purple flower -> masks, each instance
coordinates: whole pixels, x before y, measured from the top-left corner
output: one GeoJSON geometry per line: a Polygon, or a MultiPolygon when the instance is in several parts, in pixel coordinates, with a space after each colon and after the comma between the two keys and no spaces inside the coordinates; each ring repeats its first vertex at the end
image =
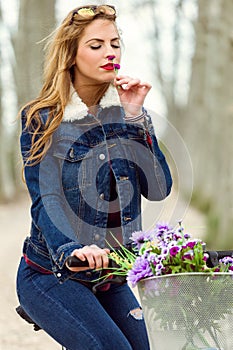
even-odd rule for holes
{"type": "Polygon", "coordinates": [[[187,247],[191,249],[193,249],[195,245],[196,245],[200,242],[197,240],[191,240],[193,241],[189,241],[186,246],[187,247]]]}
{"type": "Polygon", "coordinates": [[[138,281],[146,277],[154,276],[153,275],[148,259],[147,261],[144,256],[141,256],[137,257],[132,268],[128,273],[127,277],[127,281],[132,284],[132,287],[134,287],[138,281]]]}
{"type": "Polygon", "coordinates": [[[119,70],[120,68],[120,64],[114,64],[114,69],[119,70]]]}
{"type": "Polygon", "coordinates": [[[224,264],[225,265],[229,264],[233,264],[233,258],[229,256],[227,256],[219,260],[219,262],[224,264]]]}
{"type": "Polygon", "coordinates": [[[163,255],[161,254],[157,256],[157,262],[161,262],[162,260],[166,259],[166,255],[163,255]]]}
{"type": "Polygon", "coordinates": [[[170,251],[170,256],[174,257],[175,256],[178,254],[181,248],[178,246],[174,246],[170,248],[169,253],[170,251]]]}
{"type": "Polygon", "coordinates": [[[220,272],[220,268],[218,267],[216,267],[216,269],[215,267],[213,271],[216,272],[220,272]]]}
{"type": "Polygon", "coordinates": [[[160,264],[157,264],[155,269],[156,273],[156,275],[162,275],[162,270],[163,272],[164,267],[162,263],[158,263],[160,264]]]}
{"type": "Polygon", "coordinates": [[[155,228],[155,233],[158,240],[163,240],[166,236],[167,238],[167,235],[172,233],[173,232],[171,227],[169,225],[165,224],[157,224],[155,228]]]}
{"type": "Polygon", "coordinates": [[[144,255],[145,259],[146,257],[147,259],[150,263],[157,264],[158,260],[160,260],[160,255],[154,254],[152,253],[148,255],[148,256],[147,258],[145,253],[144,255]]]}
{"type": "Polygon", "coordinates": [[[177,241],[182,238],[182,235],[179,233],[175,233],[173,234],[173,238],[176,242],[177,241]]]}
{"type": "Polygon", "coordinates": [[[168,249],[169,248],[165,246],[163,247],[162,247],[161,251],[161,255],[165,257],[167,256],[169,251],[168,249]]]}
{"type": "Polygon", "coordinates": [[[151,231],[136,231],[134,232],[133,232],[131,237],[130,238],[137,246],[138,249],[140,249],[142,244],[146,241],[151,240],[152,236],[152,235],[151,231]]]}
{"type": "Polygon", "coordinates": [[[171,227],[167,224],[163,224],[160,223],[156,224],[156,230],[162,232],[164,232],[171,231],[172,227],[171,227]]]}
{"type": "Polygon", "coordinates": [[[189,252],[184,253],[184,256],[183,254],[182,260],[186,260],[184,259],[189,260],[193,260],[193,252],[192,254],[189,250],[189,252]]]}

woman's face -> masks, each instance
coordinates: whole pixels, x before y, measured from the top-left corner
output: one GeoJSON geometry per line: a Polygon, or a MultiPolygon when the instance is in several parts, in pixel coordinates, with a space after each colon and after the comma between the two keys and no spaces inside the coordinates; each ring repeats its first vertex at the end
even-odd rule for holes
{"type": "Polygon", "coordinates": [[[116,73],[115,74],[113,63],[120,63],[121,52],[120,45],[120,40],[118,32],[114,23],[105,19],[96,19],[86,27],[83,34],[80,39],[74,65],[75,63],[75,74],[74,85],[77,87],[84,85],[95,84],[112,81],[115,77],[116,73]],[[116,56],[113,60],[111,56],[116,56]]]}

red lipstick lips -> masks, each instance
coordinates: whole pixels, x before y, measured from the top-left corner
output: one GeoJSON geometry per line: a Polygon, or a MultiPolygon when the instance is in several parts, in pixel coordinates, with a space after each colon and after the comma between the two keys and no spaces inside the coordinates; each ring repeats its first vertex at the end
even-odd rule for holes
{"type": "Polygon", "coordinates": [[[108,63],[105,65],[104,65],[100,67],[106,70],[114,70],[114,64],[112,63],[108,63]]]}

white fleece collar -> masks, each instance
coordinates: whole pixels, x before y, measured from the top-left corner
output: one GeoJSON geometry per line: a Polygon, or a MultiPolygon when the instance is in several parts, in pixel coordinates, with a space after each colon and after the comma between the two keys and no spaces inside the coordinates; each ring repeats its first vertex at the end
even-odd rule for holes
{"type": "MultiPolygon", "coordinates": [[[[64,110],[63,119],[62,121],[67,122],[74,122],[72,121],[83,119],[88,113],[88,108],[84,102],[81,99],[72,85],[71,87],[70,94],[70,99],[64,110]]],[[[102,98],[99,105],[103,108],[107,108],[113,106],[121,106],[119,96],[115,87],[111,84],[105,94],[102,98]]]]}

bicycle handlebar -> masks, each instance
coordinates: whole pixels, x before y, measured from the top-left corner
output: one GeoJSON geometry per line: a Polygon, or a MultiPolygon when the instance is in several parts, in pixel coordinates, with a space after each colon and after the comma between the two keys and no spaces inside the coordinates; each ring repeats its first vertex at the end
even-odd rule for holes
{"type": "Polygon", "coordinates": [[[78,258],[79,257],[73,256],[69,256],[66,260],[66,264],[70,267],[89,267],[88,261],[86,260],[83,261],[78,258]]]}
{"type": "MultiPolygon", "coordinates": [[[[66,263],[68,267],[89,267],[88,261],[86,260],[83,261],[78,258],[79,257],[74,256],[70,256],[66,258],[66,263]]],[[[116,263],[114,263],[114,260],[110,259],[109,260],[109,267],[113,267],[116,266],[116,263]]],[[[133,251],[131,245],[125,245],[124,247],[131,251],[133,251]]],[[[113,252],[116,251],[121,251],[121,248],[115,248],[109,251],[113,252]]]]}
{"type": "MultiPolygon", "coordinates": [[[[78,258],[79,257],[74,256],[70,256],[66,259],[66,263],[68,267],[89,267],[88,261],[86,260],[83,261],[78,258]]],[[[109,259],[108,267],[112,268],[118,266],[114,261],[115,260],[109,259]]]]}
{"type": "MultiPolygon", "coordinates": [[[[218,260],[226,256],[232,256],[233,258],[233,250],[229,250],[227,251],[207,251],[205,252],[209,254],[209,258],[207,262],[207,266],[212,267],[218,264],[218,260]]],[[[88,262],[87,260],[83,261],[78,258],[79,257],[73,256],[69,256],[66,260],[67,265],[70,267],[89,267],[88,262]]],[[[109,262],[109,266],[111,266],[112,263],[113,265],[113,262],[110,258],[109,262]]]]}

